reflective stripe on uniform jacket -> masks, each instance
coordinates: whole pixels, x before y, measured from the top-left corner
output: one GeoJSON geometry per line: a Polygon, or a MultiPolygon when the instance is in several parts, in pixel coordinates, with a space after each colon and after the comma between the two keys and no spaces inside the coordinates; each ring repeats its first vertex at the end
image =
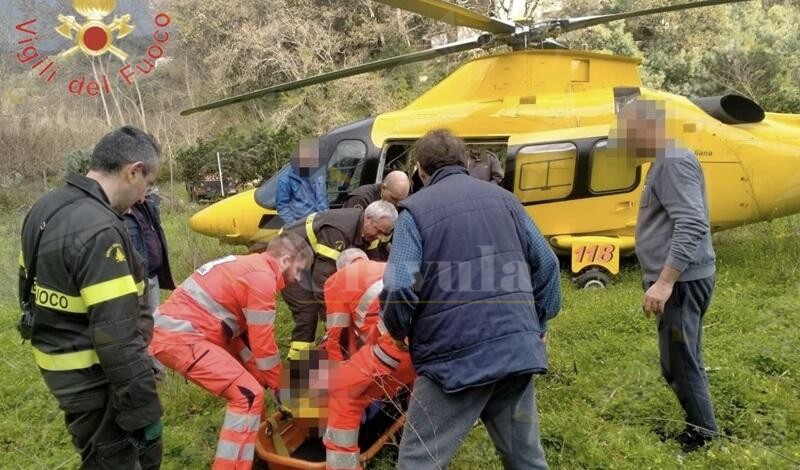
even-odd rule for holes
{"type": "Polygon", "coordinates": [[[341,360],[353,355],[358,348],[369,342],[369,337],[378,320],[380,305],[378,297],[383,287],[383,275],[386,263],[362,260],[344,267],[329,277],[325,284],[325,300],[327,312],[327,319],[326,323],[328,334],[326,345],[330,359],[341,360]]]}
{"type": "Polygon", "coordinates": [[[208,262],[199,268],[175,290],[155,314],[155,327],[159,336],[196,334],[215,344],[239,355],[245,367],[262,386],[278,389],[282,364],[274,333],[274,324],[276,316],[276,295],[284,286],[284,280],[277,260],[267,253],[242,256],[228,256],[208,262]]]}
{"type": "Polygon", "coordinates": [[[385,248],[385,243],[378,240],[371,242],[365,241],[362,236],[363,210],[350,208],[348,209],[335,209],[310,215],[305,219],[285,226],[282,230],[296,233],[309,242],[316,255],[316,260],[328,263],[334,263],[343,250],[353,247],[360,248],[366,252],[370,258],[379,261],[385,261],[388,257],[385,248]]]}

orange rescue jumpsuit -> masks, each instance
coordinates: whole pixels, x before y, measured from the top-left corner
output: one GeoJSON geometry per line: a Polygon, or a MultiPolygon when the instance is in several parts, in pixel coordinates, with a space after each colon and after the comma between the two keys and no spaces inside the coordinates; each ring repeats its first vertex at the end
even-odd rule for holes
{"type": "Polygon", "coordinates": [[[214,469],[252,469],[257,432],[263,411],[264,387],[278,390],[282,364],[274,336],[275,296],[284,286],[284,280],[277,261],[267,253],[242,256],[229,256],[206,263],[185,280],[154,313],[154,333],[150,351],[162,363],[210,392],[227,399],[227,407],[213,465],[214,469]]]}
{"type": "Polygon", "coordinates": [[[328,340],[326,346],[330,359],[340,360],[346,355],[351,358],[332,370],[330,379],[328,403],[328,425],[323,440],[327,450],[327,468],[338,469],[360,469],[359,458],[358,433],[364,411],[373,400],[394,396],[414,380],[415,376],[409,353],[398,349],[379,321],[380,306],[378,296],[383,287],[382,278],[386,263],[362,260],[340,269],[327,280],[325,286],[325,298],[327,309],[328,340]]]}

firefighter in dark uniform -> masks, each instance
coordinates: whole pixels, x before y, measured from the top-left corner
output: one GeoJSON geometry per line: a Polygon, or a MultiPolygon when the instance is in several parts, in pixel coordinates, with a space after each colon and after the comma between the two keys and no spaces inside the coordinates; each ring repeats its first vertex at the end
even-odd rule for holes
{"type": "Polygon", "coordinates": [[[386,175],[383,181],[379,183],[360,186],[351,192],[344,204],[343,208],[353,208],[364,209],[371,203],[378,200],[383,200],[397,207],[398,204],[408,197],[410,189],[410,182],[408,177],[403,171],[395,170],[386,175]]]}
{"type": "Polygon", "coordinates": [[[141,260],[129,240],[121,214],[143,196],[147,187],[155,179],[159,165],[159,147],[150,135],[131,127],[123,127],[103,137],[93,151],[91,169],[86,176],[70,174],[64,186],[41,197],[28,213],[23,226],[20,260],[20,301],[33,318],[28,334],[33,350],[33,356],[47,386],[64,412],[67,429],[82,460],[81,468],[136,469],[157,469],[161,460],[161,405],[157,394],[154,376],[142,332],[137,326],[146,281],[141,260]]]}
{"type": "Polygon", "coordinates": [[[305,272],[300,282],[289,285],[283,290],[283,297],[292,312],[295,325],[292,332],[290,348],[288,356],[290,360],[299,359],[301,351],[307,351],[313,347],[317,326],[317,320],[326,314],[323,290],[326,279],[336,271],[336,261],[343,250],[353,247],[363,249],[372,260],[383,261],[388,260],[388,250],[384,241],[391,233],[397,216],[396,207],[385,201],[375,201],[363,210],[352,208],[330,210],[325,212],[311,214],[307,218],[285,226],[282,230],[299,234],[307,240],[315,253],[314,261],[309,271],[305,272]]]}

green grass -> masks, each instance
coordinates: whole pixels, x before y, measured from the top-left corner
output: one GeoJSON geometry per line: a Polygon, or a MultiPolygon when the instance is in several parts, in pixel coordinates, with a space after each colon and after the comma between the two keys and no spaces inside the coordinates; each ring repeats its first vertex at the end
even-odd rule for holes
{"type": "MultiPolygon", "coordinates": [[[[718,264],[717,288],[705,325],[705,356],[719,427],[729,437],[715,441],[708,450],[682,456],[676,443],[660,441],[659,435],[678,432],[683,427],[680,407],[660,376],[653,319],[645,319],[638,310],[641,293],[638,266],[626,266],[611,288],[603,291],[575,291],[564,275],[563,311],[550,325],[551,374],[535,379],[542,437],[550,466],[558,468],[800,468],[800,335],[796,326],[800,301],[800,216],[723,232],[715,236],[718,264]]],[[[24,212],[7,211],[0,215],[0,259],[5,267],[0,272],[0,450],[0,468],[77,468],[78,462],[54,399],[49,395],[34,364],[28,345],[21,345],[16,332],[16,271],[19,229],[24,212]]],[[[165,410],[164,469],[209,468],[225,403],[172,374],[159,387],[165,410]]],[[[164,216],[175,277],[179,282],[203,261],[243,249],[224,246],[189,231],[185,223],[196,205],[170,211],[166,204],[164,216]]],[[[483,426],[472,430],[451,466],[455,469],[502,468],[483,426]]],[[[287,310],[281,305],[276,333],[285,352],[292,323],[287,310]]],[[[374,468],[394,468],[390,448],[370,464],[374,468]]]]}

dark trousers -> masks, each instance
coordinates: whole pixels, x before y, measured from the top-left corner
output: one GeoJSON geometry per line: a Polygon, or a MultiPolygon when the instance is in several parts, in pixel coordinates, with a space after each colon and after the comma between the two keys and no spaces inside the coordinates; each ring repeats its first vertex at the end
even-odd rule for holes
{"type": "Polygon", "coordinates": [[[533,382],[530,373],[522,376],[506,378],[495,383],[475,387],[449,394],[444,392],[439,384],[424,376],[418,376],[415,381],[401,441],[397,468],[401,470],[447,469],[449,463],[476,421],[480,417],[501,458],[504,468],[513,470],[548,469],[539,435],[539,423],[535,400],[533,382]]]}
{"type": "Polygon", "coordinates": [[[133,444],[140,442],[131,438],[129,433],[120,428],[115,422],[116,412],[108,399],[103,407],[83,412],[65,412],[65,421],[75,447],[81,457],[81,469],[93,469],[124,470],[131,469],[154,470],[160,468],[162,453],[162,439],[150,442],[145,448],[139,449],[133,444]]]}
{"type": "Polygon", "coordinates": [[[291,335],[291,340],[310,343],[314,342],[316,333],[318,319],[322,319],[325,313],[324,301],[318,297],[315,293],[307,288],[302,281],[287,285],[282,292],[283,297],[287,304],[292,314],[294,325],[291,335]]]}
{"type": "Polygon", "coordinates": [[[282,293],[283,297],[292,313],[294,324],[290,340],[310,343],[315,341],[318,320],[325,321],[326,311],[324,300],[324,285],[326,280],[335,270],[335,266],[331,263],[323,263],[319,261],[315,261],[314,265],[310,271],[303,272],[300,281],[286,286],[282,293]]]}
{"type": "Polygon", "coordinates": [[[712,403],[709,393],[708,380],[703,362],[701,341],[703,317],[711,301],[714,285],[714,276],[698,280],[676,283],[671,296],[666,303],[664,313],[658,316],[657,322],[662,375],[673,390],[686,414],[686,421],[702,434],[709,436],[716,436],[717,428],[712,403]]]}

